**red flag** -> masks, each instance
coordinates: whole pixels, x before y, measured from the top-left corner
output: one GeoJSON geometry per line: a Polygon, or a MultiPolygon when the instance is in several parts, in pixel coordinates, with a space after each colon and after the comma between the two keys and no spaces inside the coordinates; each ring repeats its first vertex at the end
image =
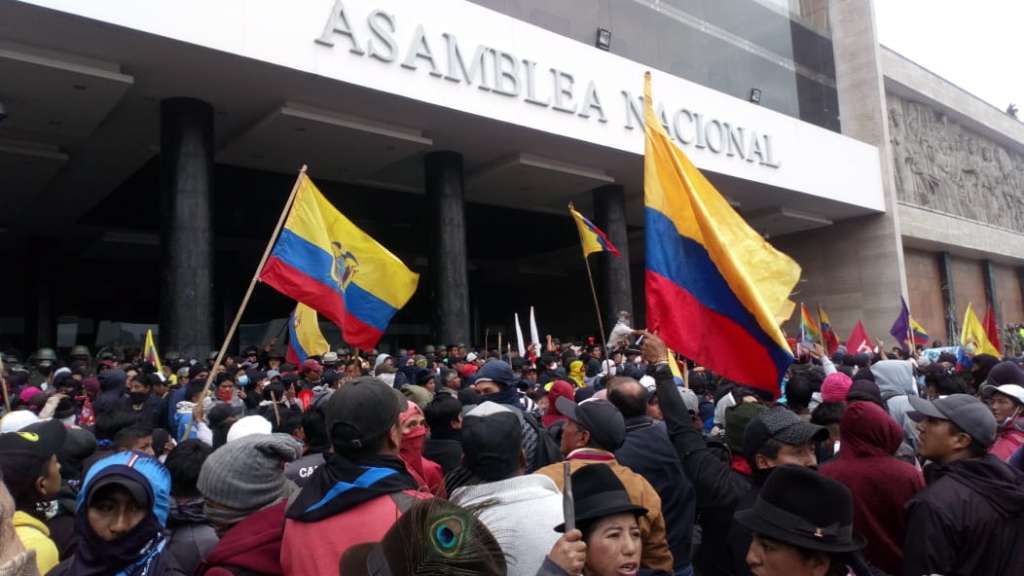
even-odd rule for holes
{"type": "Polygon", "coordinates": [[[875,345],[874,342],[868,334],[860,321],[858,319],[847,343],[847,352],[851,354],[867,353],[870,354],[874,352],[875,345]]]}
{"type": "Polygon", "coordinates": [[[1001,354],[1002,352],[1002,348],[999,336],[999,332],[994,313],[993,305],[989,304],[985,315],[983,323],[986,334],[990,342],[1001,354]]]}

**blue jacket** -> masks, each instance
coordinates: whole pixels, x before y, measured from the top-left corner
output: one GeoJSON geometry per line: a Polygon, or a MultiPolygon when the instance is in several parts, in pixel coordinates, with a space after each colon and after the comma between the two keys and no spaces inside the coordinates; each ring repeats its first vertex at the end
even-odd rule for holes
{"type": "Polygon", "coordinates": [[[662,502],[662,511],[667,529],[667,541],[677,569],[689,566],[696,503],[693,485],[684,473],[676,451],[668,436],[665,424],[645,416],[626,419],[626,434],[624,444],[614,453],[618,462],[644,477],[660,495],[662,502]]]}

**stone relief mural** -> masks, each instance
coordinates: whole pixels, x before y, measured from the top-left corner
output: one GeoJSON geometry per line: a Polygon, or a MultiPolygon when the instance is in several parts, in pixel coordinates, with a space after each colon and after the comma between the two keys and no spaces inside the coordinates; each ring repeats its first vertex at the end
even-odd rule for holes
{"type": "Polygon", "coordinates": [[[943,113],[923,104],[887,94],[890,131],[895,159],[898,200],[1024,233],[1024,155],[1010,150],[962,127],[943,113]]]}

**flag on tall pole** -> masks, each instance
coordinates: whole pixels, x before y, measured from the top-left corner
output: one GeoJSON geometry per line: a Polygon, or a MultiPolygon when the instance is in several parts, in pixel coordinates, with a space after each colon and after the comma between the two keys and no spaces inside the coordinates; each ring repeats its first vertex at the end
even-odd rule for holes
{"type": "Polygon", "coordinates": [[[541,353],[541,346],[539,336],[539,332],[535,315],[534,307],[530,306],[530,316],[529,320],[530,326],[530,351],[537,357],[539,357],[541,353]]]}
{"type": "Polygon", "coordinates": [[[823,344],[827,352],[830,356],[838,351],[839,346],[839,342],[831,323],[830,319],[820,304],[817,308],[818,312],[819,324],[822,336],[823,344]]]}
{"type": "Polygon", "coordinates": [[[298,187],[292,206],[272,252],[260,272],[259,279],[292,299],[305,304],[333,322],[341,329],[344,340],[354,347],[368,351],[377,344],[395,313],[406,304],[416,290],[419,277],[393,254],[360,229],[334,207],[303,172],[299,176],[298,187]]]}
{"type": "Polygon", "coordinates": [[[524,342],[524,338],[518,315],[516,312],[514,315],[516,335],[517,341],[517,349],[520,357],[526,358],[526,351],[524,342]]]}
{"type": "Polygon", "coordinates": [[[912,317],[910,319],[912,336],[915,346],[924,346],[928,344],[930,337],[925,328],[912,317]]]}
{"type": "Polygon", "coordinates": [[[801,269],[797,263],[771,246],[758,232],[751,228],[666,134],[653,108],[649,72],[644,87],[644,124],[645,138],[644,175],[646,260],[645,279],[648,327],[679,353],[734,381],[778,394],[782,376],[794,359],[776,318],[794,305],[787,299],[799,278],[801,269]]]}
{"type": "Polygon", "coordinates": [[[607,251],[616,256],[620,256],[618,249],[612,244],[607,235],[579,212],[570,203],[569,208],[570,212],[576,223],[581,242],[584,258],[595,252],[607,251]]]}
{"type": "Polygon", "coordinates": [[[868,334],[861,321],[858,319],[847,343],[847,351],[852,354],[866,353],[870,354],[874,352],[876,346],[874,342],[868,334]]]}
{"type": "Polygon", "coordinates": [[[160,361],[157,349],[151,329],[147,329],[143,353],[145,361],[155,366],[158,372],[162,372],[162,365],[160,361]]]}
{"type": "Polygon", "coordinates": [[[911,341],[912,335],[910,321],[910,313],[905,299],[901,295],[901,310],[890,329],[890,333],[905,352],[915,348],[911,341]]]}
{"type": "Polygon", "coordinates": [[[995,316],[994,306],[989,302],[984,319],[984,325],[986,334],[993,347],[999,352],[1000,357],[1002,354],[1002,349],[997,322],[995,316]]]}
{"type": "Polygon", "coordinates": [[[329,344],[319,328],[318,316],[315,310],[301,303],[298,303],[289,318],[289,337],[286,355],[286,359],[290,364],[299,365],[311,356],[321,356],[331,349],[329,344]]]}
{"type": "Polygon", "coordinates": [[[822,343],[822,337],[821,330],[819,326],[812,315],[802,302],[799,307],[801,312],[800,327],[801,338],[800,341],[804,344],[808,344],[812,345],[816,343],[822,343]]]}

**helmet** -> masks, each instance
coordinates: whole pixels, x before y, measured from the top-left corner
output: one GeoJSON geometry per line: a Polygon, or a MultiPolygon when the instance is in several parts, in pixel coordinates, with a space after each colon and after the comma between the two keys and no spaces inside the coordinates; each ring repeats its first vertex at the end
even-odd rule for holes
{"type": "Polygon", "coordinates": [[[256,346],[250,346],[245,348],[242,352],[242,356],[258,355],[259,354],[258,350],[256,346]]]}
{"type": "Polygon", "coordinates": [[[175,361],[181,358],[180,352],[171,350],[173,351],[167,351],[164,355],[164,359],[169,362],[175,361]]]}
{"type": "Polygon", "coordinates": [[[429,345],[429,344],[425,346],[424,351],[427,354],[434,354],[436,350],[434,346],[435,345],[429,345]]]}
{"type": "Polygon", "coordinates": [[[338,362],[338,354],[333,351],[327,351],[322,357],[322,361],[323,365],[328,366],[332,366],[338,362]]]}
{"type": "Polygon", "coordinates": [[[91,358],[91,354],[87,346],[83,345],[75,345],[71,348],[70,355],[71,357],[77,359],[85,358],[87,359],[91,358]]]}
{"type": "Polygon", "coordinates": [[[115,361],[116,357],[113,351],[109,349],[102,349],[98,355],[98,359],[102,361],[115,361]]]}
{"type": "Polygon", "coordinates": [[[208,361],[212,361],[216,360],[217,357],[219,352],[218,350],[214,350],[209,353],[208,357],[208,361]]]}
{"type": "Polygon", "coordinates": [[[33,356],[32,360],[36,363],[40,363],[44,361],[54,362],[57,361],[57,356],[55,352],[52,348],[39,348],[33,356]]]}

